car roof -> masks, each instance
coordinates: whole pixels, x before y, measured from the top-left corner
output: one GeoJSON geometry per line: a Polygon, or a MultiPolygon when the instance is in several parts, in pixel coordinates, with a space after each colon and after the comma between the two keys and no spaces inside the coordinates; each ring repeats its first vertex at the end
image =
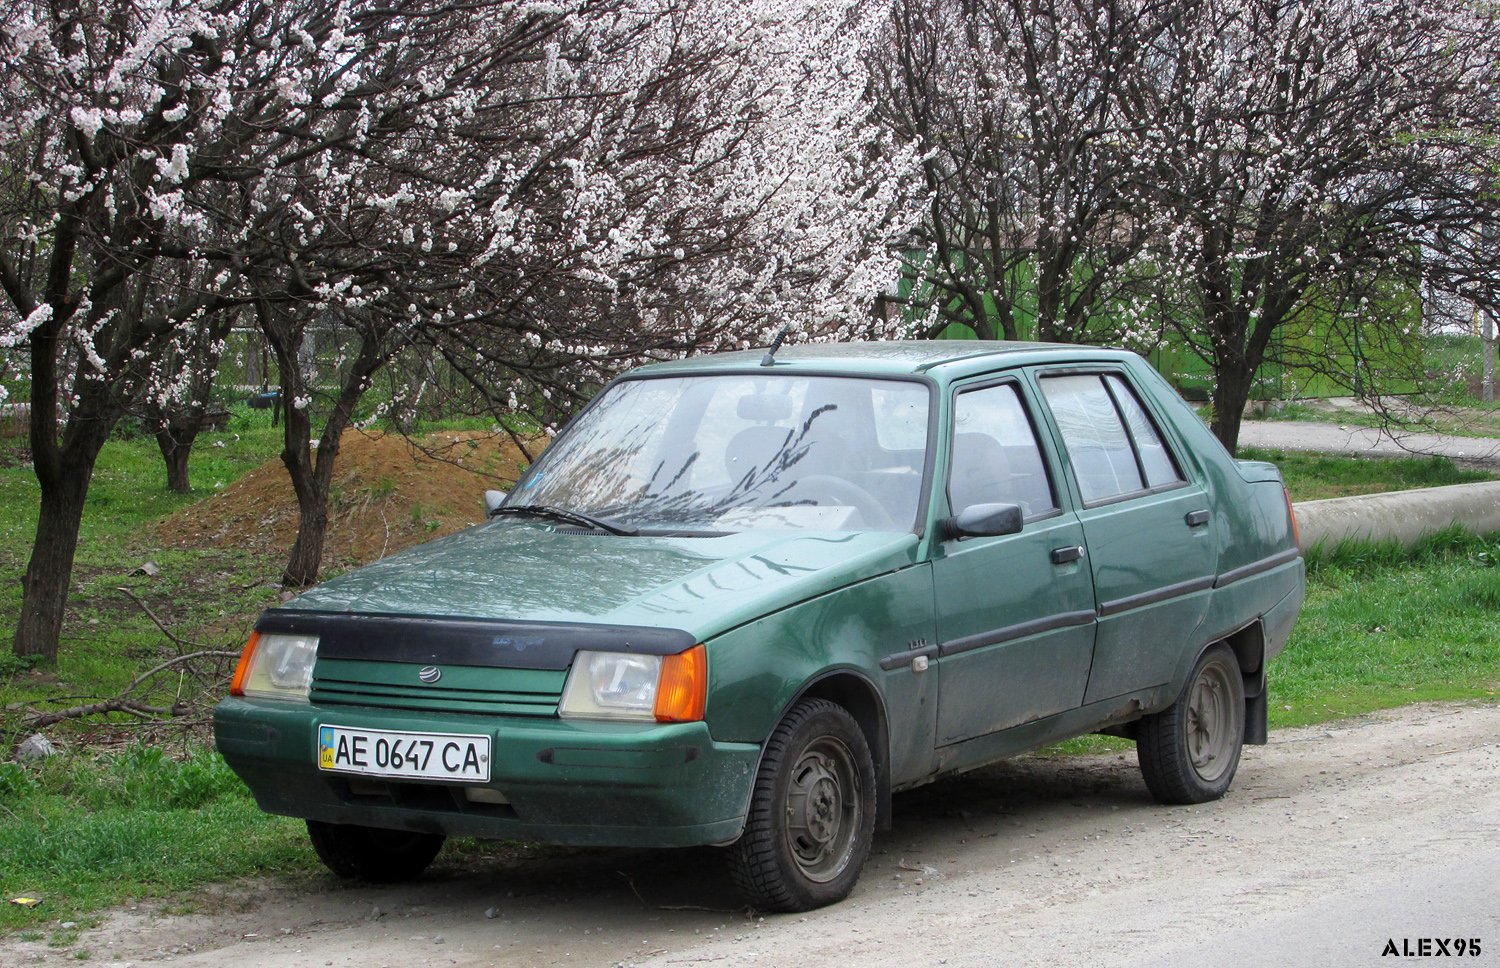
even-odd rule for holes
{"type": "Polygon", "coordinates": [[[950,380],[1003,367],[1050,363],[1123,361],[1136,355],[1127,351],[1066,344],[1008,341],[950,340],[914,340],[807,343],[782,346],[775,354],[773,367],[761,368],[765,348],[699,356],[641,367],[630,375],[681,375],[734,371],[815,372],[819,374],[881,376],[927,374],[950,380]]]}

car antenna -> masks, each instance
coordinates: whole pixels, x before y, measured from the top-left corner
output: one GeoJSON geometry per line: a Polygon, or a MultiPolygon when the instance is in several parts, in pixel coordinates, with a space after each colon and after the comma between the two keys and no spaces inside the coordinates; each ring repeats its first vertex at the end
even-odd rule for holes
{"type": "Polygon", "coordinates": [[[775,364],[774,356],[790,333],[790,325],[783,325],[778,331],[760,362],[761,367],[769,367],[775,364]]]}

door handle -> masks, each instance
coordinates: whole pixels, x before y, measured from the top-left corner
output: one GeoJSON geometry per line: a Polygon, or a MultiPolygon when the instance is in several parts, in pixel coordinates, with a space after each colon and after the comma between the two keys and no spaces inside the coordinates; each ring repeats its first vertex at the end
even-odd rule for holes
{"type": "Polygon", "coordinates": [[[1185,523],[1190,527],[1199,527],[1208,524],[1211,518],[1210,510],[1205,509],[1201,509],[1189,512],[1185,516],[1185,523]]]}
{"type": "Polygon", "coordinates": [[[1071,546],[1053,549],[1050,556],[1052,563],[1060,565],[1080,560],[1085,555],[1085,549],[1081,546],[1071,546]]]}

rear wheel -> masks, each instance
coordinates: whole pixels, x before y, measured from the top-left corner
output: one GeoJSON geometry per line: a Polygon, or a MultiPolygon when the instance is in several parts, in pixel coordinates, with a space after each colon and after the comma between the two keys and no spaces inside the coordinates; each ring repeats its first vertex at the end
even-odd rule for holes
{"type": "Polygon", "coordinates": [[[875,821],[875,772],[869,747],[859,726],[844,708],[826,700],[812,699],[799,701],[771,734],[758,772],[744,834],[728,851],[731,877],[752,907],[769,911],[804,911],[844,899],[854,887],[870,849],[875,821]]]}
{"type": "Polygon", "coordinates": [[[1237,768],[1244,736],[1245,706],[1242,679],[1237,660],[1227,645],[1219,642],[1208,649],[1198,661],[1182,693],[1170,708],[1141,719],[1137,739],[1138,760],[1148,789],[1159,802],[1170,804],[1200,803],[1219,798],[1228,790],[1237,768]]]}
{"type": "Polygon", "coordinates": [[[306,824],[313,847],[321,860],[332,872],[340,877],[378,883],[389,883],[413,879],[427,869],[446,839],[441,835],[307,820],[306,824]]]}

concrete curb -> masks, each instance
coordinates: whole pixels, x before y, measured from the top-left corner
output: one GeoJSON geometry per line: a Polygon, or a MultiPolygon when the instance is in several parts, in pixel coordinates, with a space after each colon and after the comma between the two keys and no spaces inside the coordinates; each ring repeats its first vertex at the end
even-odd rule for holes
{"type": "Polygon", "coordinates": [[[1321,544],[1328,548],[1345,539],[1377,541],[1394,540],[1410,546],[1424,536],[1457,524],[1479,534],[1500,533],[1500,480],[1297,503],[1294,507],[1303,549],[1312,549],[1321,544]]]}

